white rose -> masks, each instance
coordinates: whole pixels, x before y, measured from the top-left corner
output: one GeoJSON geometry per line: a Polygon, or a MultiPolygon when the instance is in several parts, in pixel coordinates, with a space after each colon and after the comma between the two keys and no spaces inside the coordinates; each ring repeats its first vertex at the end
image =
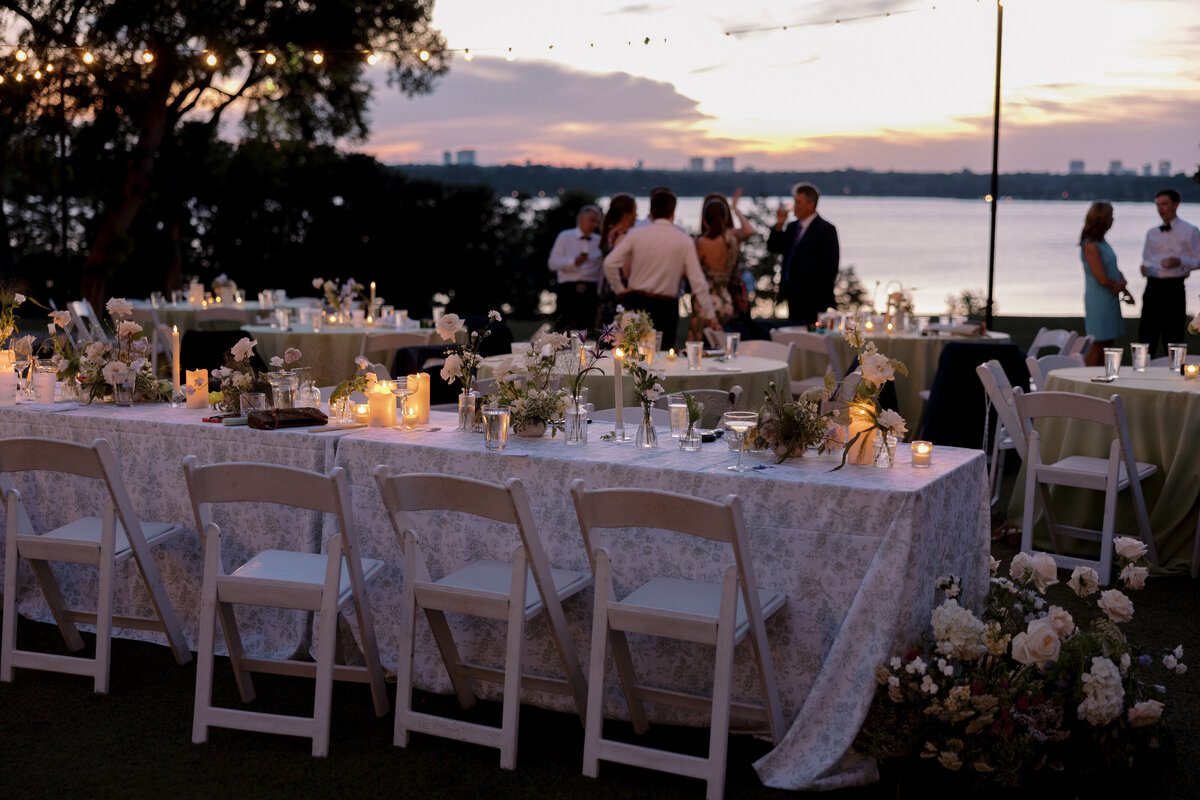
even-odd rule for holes
{"type": "Polygon", "coordinates": [[[117,327],[117,336],[123,339],[128,338],[138,333],[142,332],[142,328],[140,324],[132,321],[121,321],[117,327]]]}
{"type": "Polygon", "coordinates": [[[1018,633],[1012,640],[1012,654],[1014,659],[1023,664],[1036,664],[1043,667],[1058,660],[1061,647],[1061,640],[1049,618],[1040,618],[1032,621],[1025,632],[1018,633]]]}
{"type": "Polygon", "coordinates": [[[132,315],[133,308],[131,303],[123,298],[112,298],[106,303],[106,308],[111,317],[118,318],[132,315]]]}
{"type": "Polygon", "coordinates": [[[317,277],[312,280],[312,286],[317,289],[321,289],[324,284],[324,279],[317,277]]]}
{"type": "Polygon", "coordinates": [[[270,360],[270,365],[276,367],[282,367],[284,362],[282,358],[278,356],[273,356],[270,360]]]}
{"type": "Polygon", "coordinates": [[[1047,588],[1058,583],[1057,574],[1057,564],[1049,554],[1039,553],[1030,558],[1031,577],[1037,590],[1044,593],[1047,588]]]}
{"type": "Polygon", "coordinates": [[[1020,552],[1014,556],[1010,564],[1010,575],[1013,580],[1018,582],[1022,581],[1029,569],[1030,565],[1030,557],[1028,553],[1020,552]]]}
{"type": "Polygon", "coordinates": [[[1119,590],[1111,589],[1102,592],[1098,603],[1099,607],[1112,622],[1127,622],[1132,619],[1134,608],[1130,599],[1119,590]]]}
{"type": "Polygon", "coordinates": [[[1097,572],[1090,567],[1076,566],[1073,571],[1067,585],[1080,597],[1087,596],[1097,591],[1099,587],[1099,577],[1097,572]]]}
{"type": "Polygon", "coordinates": [[[285,351],[283,359],[285,363],[295,363],[301,360],[302,356],[302,352],[298,349],[289,347],[285,351]]]}
{"type": "Polygon", "coordinates": [[[907,430],[905,421],[901,415],[896,411],[891,409],[885,409],[879,413],[877,419],[878,425],[897,437],[901,436],[907,430]]]}
{"type": "Polygon", "coordinates": [[[21,293],[15,293],[13,301],[14,305],[20,305],[26,301],[26,296],[21,293]]]}
{"type": "Polygon", "coordinates": [[[888,358],[881,354],[875,353],[864,358],[861,365],[863,379],[878,386],[894,378],[894,370],[888,358]]]}
{"type": "Polygon", "coordinates": [[[1123,568],[1119,576],[1129,590],[1139,590],[1144,588],[1145,582],[1148,575],[1148,568],[1130,563],[1123,568]]]}
{"type": "Polygon", "coordinates": [[[501,316],[499,312],[495,310],[490,310],[488,313],[488,320],[497,322],[501,321],[501,316]]]}
{"type": "Polygon", "coordinates": [[[457,314],[450,313],[448,314],[443,314],[436,324],[436,331],[443,340],[453,340],[458,332],[465,330],[465,326],[462,320],[457,314]]]}
{"type": "Polygon", "coordinates": [[[1128,721],[1132,727],[1139,727],[1153,724],[1159,720],[1164,706],[1160,701],[1152,700],[1138,702],[1127,711],[1128,721]]]}
{"type": "Polygon", "coordinates": [[[247,337],[242,337],[231,349],[231,354],[236,362],[239,362],[248,360],[254,349],[257,344],[257,340],[251,340],[247,337]]]}
{"type": "Polygon", "coordinates": [[[1052,626],[1063,641],[1074,632],[1076,626],[1069,612],[1057,606],[1052,605],[1048,610],[1046,619],[1050,620],[1052,626]]]}
{"type": "Polygon", "coordinates": [[[452,353],[447,356],[440,374],[447,383],[451,383],[459,377],[462,369],[462,360],[458,354],[452,353]]]}
{"type": "Polygon", "coordinates": [[[1114,548],[1118,555],[1130,561],[1135,561],[1146,555],[1147,551],[1147,547],[1144,542],[1138,539],[1130,537],[1116,537],[1113,541],[1114,548]]]}

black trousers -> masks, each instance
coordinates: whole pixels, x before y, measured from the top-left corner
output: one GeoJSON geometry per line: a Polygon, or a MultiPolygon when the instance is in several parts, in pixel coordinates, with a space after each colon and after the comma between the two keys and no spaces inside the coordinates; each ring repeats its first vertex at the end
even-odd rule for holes
{"type": "Polygon", "coordinates": [[[649,314],[656,330],[663,333],[663,349],[677,348],[676,338],[679,326],[679,302],[677,298],[667,299],[631,291],[618,297],[618,303],[627,310],[644,310],[649,314]]]}
{"type": "Polygon", "coordinates": [[[1166,344],[1184,342],[1187,324],[1184,278],[1158,278],[1148,277],[1143,299],[1143,304],[1139,327],[1139,340],[1149,344],[1149,353],[1151,358],[1157,357],[1161,340],[1161,355],[1167,355],[1166,344]]]}
{"type": "Polygon", "coordinates": [[[596,325],[597,301],[597,286],[594,282],[581,281],[577,282],[563,282],[556,285],[557,303],[556,317],[559,324],[559,329],[592,330],[596,325]]]}

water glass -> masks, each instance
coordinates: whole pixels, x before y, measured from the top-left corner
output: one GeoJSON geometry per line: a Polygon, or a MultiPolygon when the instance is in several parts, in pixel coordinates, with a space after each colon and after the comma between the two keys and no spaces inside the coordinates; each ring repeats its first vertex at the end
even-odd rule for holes
{"type": "Polygon", "coordinates": [[[682,394],[669,395],[668,404],[670,431],[671,437],[676,439],[681,438],[688,428],[688,412],[686,402],[682,394]]]}
{"type": "Polygon", "coordinates": [[[33,401],[40,404],[53,404],[54,400],[57,368],[53,361],[46,359],[38,359],[34,367],[34,372],[31,380],[33,401]]]}
{"type": "Polygon", "coordinates": [[[587,443],[588,435],[588,413],[586,404],[582,404],[575,402],[570,402],[565,413],[564,430],[566,445],[583,445],[587,443]]]}
{"type": "Polygon", "coordinates": [[[1146,343],[1130,343],[1132,365],[1134,372],[1145,372],[1149,361],[1149,345],[1146,343]]]}
{"type": "Polygon", "coordinates": [[[507,447],[509,424],[509,412],[507,408],[485,408],[483,412],[484,417],[485,439],[486,448],[490,450],[503,450],[507,447]]]}
{"type": "Polygon", "coordinates": [[[686,344],[686,351],[688,363],[688,369],[692,371],[699,371],[702,369],[701,362],[704,343],[700,341],[688,341],[686,344]]]}
{"type": "Polygon", "coordinates": [[[1113,378],[1118,377],[1122,360],[1123,352],[1122,348],[1104,348],[1105,378],[1113,378]]]}
{"type": "Polygon", "coordinates": [[[1183,343],[1169,343],[1167,347],[1169,358],[1169,368],[1175,372],[1181,372],[1187,353],[1187,345],[1183,343]]]}
{"type": "Polygon", "coordinates": [[[281,371],[269,372],[266,377],[273,391],[273,406],[278,409],[289,409],[295,407],[296,392],[299,382],[297,376],[292,372],[281,371]]]}
{"type": "Polygon", "coordinates": [[[432,306],[431,311],[432,319],[435,327],[445,312],[445,306],[432,306]]]}
{"type": "Polygon", "coordinates": [[[737,357],[740,340],[740,333],[731,332],[725,334],[725,350],[726,358],[731,360],[737,357]]]}
{"type": "Polygon", "coordinates": [[[150,294],[150,301],[152,308],[157,309],[163,305],[164,297],[163,293],[160,291],[152,291],[150,294]]]}
{"type": "Polygon", "coordinates": [[[243,416],[247,416],[250,411],[264,411],[268,409],[266,393],[243,393],[240,397],[240,412],[243,416]]]}
{"type": "Polygon", "coordinates": [[[661,352],[664,350],[663,345],[664,336],[662,330],[655,330],[655,341],[654,348],[655,352],[661,352]]]}

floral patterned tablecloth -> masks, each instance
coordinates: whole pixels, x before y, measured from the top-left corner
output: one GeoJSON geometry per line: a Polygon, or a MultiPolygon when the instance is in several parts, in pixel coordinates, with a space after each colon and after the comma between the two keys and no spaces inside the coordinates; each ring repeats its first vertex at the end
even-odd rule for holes
{"type": "MultiPolygon", "coordinates": [[[[588,445],[568,448],[560,439],[513,439],[505,452],[485,451],[481,435],[454,431],[450,416],[432,418],[441,429],[402,433],[389,429],[361,429],[339,440],[335,463],[347,471],[365,551],[388,564],[372,596],[381,651],[389,669],[398,653],[401,554],[371,474],[378,463],[402,472],[439,472],[498,482],[516,476],[525,485],[549,558],[557,566],[587,570],[587,561],[568,489],[570,481],[581,477],[589,487],[642,486],[719,499],[732,492],[741,496],[760,585],[787,593],[788,605],[767,624],[784,709],[790,728],[782,744],[755,765],[767,785],[788,788],[832,788],[874,780],[874,763],[846,754],[874,696],[874,665],[915,642],[928,625],[935,576],[951,572],[964,576],[968,598],[983,599],[989,552],[987,488],[982,452],[937,447],[932,469],[912,469],[903,445],[894,470],[849,466],[835,473],[832,457],[805,457],[777,465],[762,455],[746,456],[758,469],[740,474],[724,469],[735,459],[723,442],[706,445],[701,453],[681,453],[663,429],[659,449],[647,450],[598,440],[604,428],[593,424],[588,445]]],[[[631,540],[611,542],[619,593],[658,572],[674,570],[721,579],[710,547],[656,530],[631,540]]],[[[477,522],[438,516],[418,530],[436,577],[470,559],[509,556],[515,534],[477,522]]],[[[634,661],[643,680],[656,685],[707,687],[711,682],[711,651],[681,643],[636,639],[634,661]]],[[[502,628],[456,617],[464,658],[502,664],[502,628]]],[[[419,685],[434,691],[451,691],[427,626],[421,622],[416,673],[419,685]]],[[[565,603],[570,630],[585,665],[589,652],[591,591],[565,603]]],[[[550,675],[558,672],[553,648],[540,624],[532,629],[526,662],[550,675]]],[[[735,696],[753,699],[759,689],[746,643],[737,652],[735,696]]],[[[605,715],[623,717],[626,709],[614,676],[609,676],[605,715]]],[[[562,697],[539,696],[533,701],[564,709],[562,697]]],[[[658,709],[658,719],[681,720],[658,709]]]]}

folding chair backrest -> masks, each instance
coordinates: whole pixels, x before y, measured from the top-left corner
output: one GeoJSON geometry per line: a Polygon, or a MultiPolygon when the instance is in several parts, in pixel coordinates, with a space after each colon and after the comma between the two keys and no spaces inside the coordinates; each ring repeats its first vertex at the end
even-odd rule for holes
{"type": "Polygon", "coordinates": [[[105,339],[96,314],[88,300],[84,299],[77,301],[70,301],[69,308],[72,318],[74,332],[77,339],[82,342],[89,342],[99,339],[105,339]]]}
{"type": "Polygon", "coordinates": [[[996,411],[998,420],[1007,430],[1020,457],[1024,460],[1025,456],[1026,433],[1017,414],[1013,397],[1013,389],[999,361],[993,359],[977,366],[976,370],[986,394],[996,411]]]}
{"type": "Polygon", "coordinates": [[[1072,418],[1112,426],[1119,426],[1124,418],[1120,395],[1113,394],[1109,400],[1068,392],[1054,392],[1041,391],[1028,394],[1017,391],[1014,395],[1017,412],[1021,419],[1031,421],[1041,418],[1072,418]]]}
{"type": "Polygon", "coordinates": [[[1084,358],[1094,342],[1094,336],[1090,335],[1086,335],[1081,337],[1077,337],[1068,348],[1064,350],[1062,354],[1067,355],[1077,355],[1084,358]]]}
{"type": "Polygon", "coordinates": [[[793,343],[795,350],[824,354],[828,359],[828,369],[834,373],[836,377],[840,379],[844,373],[837,344],[840,337],[830,334],[821,334],[806,332],[781,331],[774,328],[771,332],[772,340],[783,343],[793,343]]]}
{"type": "Polygon", "coordinates": [[[1036,358],[1031,355],[1026,358],[1026,363],[1033,383],[1036,390],[1041,390],[1045,388],[1046,375],[1050,372],[1057,369],[1080,367],[1085,365],[1082,357],[1078,355],[1063,355],[1053,354],[1036,358]]]}
{"type": "Polygon", "coordinates": [[[1037,357],[1040,350],[1044,348],[1055,348],[1054,355],[1070,353],[1070,348],[1077,336],[1077,332],[1064,329],[1050,329],[1040,328],[1028,350],[1030,356],[1037,357]]]}
{"type": "Polygon", "coordinates": [[[770,340],[750,340],[739,342],[739,355],[773,359],[790,363],[795,347],[794,342],[782,342],[770,340]]]}
{"type": "MultiPolygon", "coordinates": [[[[642,419],[642,408],[635,406],[624,406],[622,410],[622,418],[625,425],[635,425],[640,423],[642,419]]],[[[663,408],[651,407],[650,412],[653,424],[657,427],[669,426],[669,412],[663,408]]],[[[616,418],[616,408],[596,409],[591,416],[594,421],[601,422],[614,422],[616,418]]]]}

